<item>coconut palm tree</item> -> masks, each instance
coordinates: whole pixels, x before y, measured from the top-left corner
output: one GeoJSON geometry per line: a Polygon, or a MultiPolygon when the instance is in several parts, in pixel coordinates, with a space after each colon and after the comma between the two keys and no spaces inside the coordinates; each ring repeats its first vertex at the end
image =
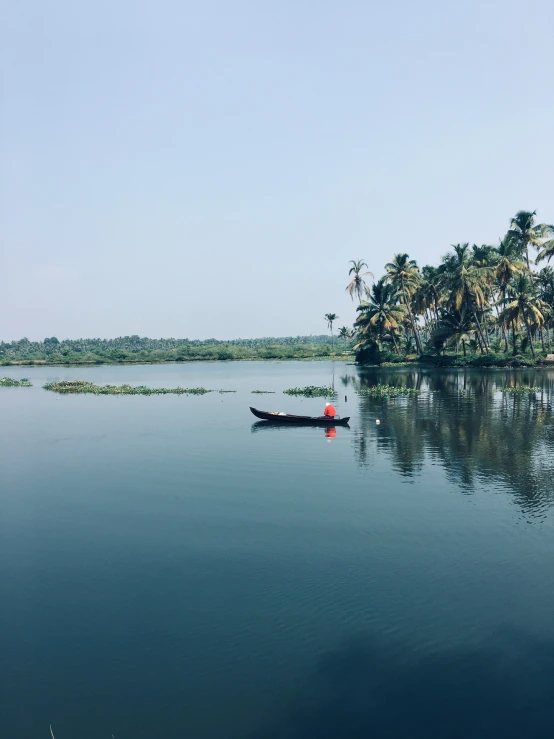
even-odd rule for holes
{"type": "Polygon", "coordinates": [[[346,343],[349,338],[351,338],[351,333],[349,328],[344,326],[340,328],[339,327],[338,334],[342,339],[343,337],[344,342],[345,350],[346,348],[346,343]]]}
{"type": "Polygon", "coordinates": [[[350,296],[353,301],[356,294],[360,303],[363,295],[367,292],[368,288],[366,283],[363,278],[369,274],[373,280],[374,276],[370,271],[362,272],[363,268],[369,266],[362,260],[351,260],[350,263],[352,266],[349,271],[349,276],[354,275],[350,283],[347,285],[346,290],[350,295],[350,296]]]}
{"type": "Polygon", "coordinates": [[[462,306],[473,316],[484,350],[489,348],[478,317],[477,310],[486,308],[488,304],[486,294],[487,286],[492,270],[490,266],[479,266],[473,261],[471,252],[468,243],[452,245],[455,254],[449,254],[443,257],[443,277],[445,286],[448,293],[448,305],[457,311],[461,310],[462,306]]]}
{"type": "MultiPolygon", "coordinates": [[[[504,306],[506,298],[506,292],[513,279],[520,273],[526,269],[526,264],[519,259],[519,248],[516,240],[507,234],[501,241],[496,250],[497,258],[494,264],[494,270],[493,275],[500,294],[500,304],[504,306]]],[[[505,323],[501,320],[501,327],[504,340],[505,350],[508,353],[508,338],[505,323]]]]}
{"type": "Polygon", "coordinates": [[[333,324],[337,319],[338,321],[339,316],[333,313],[327,313],[324,317],[327,322],[328,327],[330,330],[332,338],[332,343],[333,349],[334,351],[334,343],[333,324]]]}
{"type": "MultiPolygon", "coordinates": [[[[537,256],[536,261],[538,263],[546,258],[549,262],[554,255],[554,238],[552,238],[542,242],[541,248],[537,256]]],[[[544,233],[545,236],[554,236],[554,226],[550,225],[542,224],[545,228],[544,233]]]]}
{"type": "MultiPolygon", "coordinates": [[[[538,296],[537,286],[533,278],[528,274],[524,273],[520,273],[509,289],[509,297],[510,301],[506,306],[502,314],[505,320],[511,321],[514,327],[514,332],[518,321],[523,320],[527,331],[528,340],[533,358],[535,358],[535,354],[531,330],[531,326],[541,327],[544,322],[544,313],[547,306],[538,296]]],[[[515,336],[514,338],[514,354],[516,349],[515,336]]]]}
{"type": "Polygon", "coordinates": [[[430,341],[433,346],[440,351],[444,348],[455,346],[457,348],[461,341],[464,357],[466,354],[466,343],[470,342],[475,333],[475,329],[472,323],[470,313],[463,307],[460,311],[453,309],[444,311],[436,327],[432,333],[430,341]]]}
{"type": "Polygon", "coordinates": [[[401,292],[404,304],[407,310],[417,350],[420,356],[423,352],[421,341],[411,306],[411,296],[420,279],[419,270],[415,260],[410,260],[408,254],[404,253],[399,253],[394,256],[392,261],[384,266],[387,272],[385,280],[392,283],[401,292]]]}
{"type": "Polygon", "coordinates": [[[368,300],[361,303],[357,310],[361,314],[356,318],[355,326],[363,337],[375,332],[379,340],[380,349],[386,332],[391,336],[396,352],[398,352],[398,347],[396,342],[395,333],[400,327],[405,316],[405,309],[403,305],[396,302],[396,297],[393,287],[381,277],[373,286],[368,295],[368,300]]]}
{"type": "Polygon", "coordinates": [[[441,301],[441,276],[439,270],[435,267],[427,265],[421,269],[421,288],[432,315],[434,309],[434,318],[437,322],[439,318],[439,305],[441,301]]]}
{"type": "Polygon", "coordinates": [[[537,283],[539,287],[539,296],[544,303],[549,307],[546,315],[545,313],[545,328],[549,347],[551,350],[551,344],[550,331],[554,326],[554,270],[551,266],[546,266],[537,274],[537,283]]]}
{"type": "Polygon", "coordinates": [[[546,241],[543,240],[549,236],[554,236],[554,226],[546,224],[537,224],[535,221],[536,211],[531,212],[522,210],[517,213],[514,218],[512,218],[508,234],[517,243],[520,255],[525,256],[527,268],[530,269],[529,245],[534,246],[538,251],[540,248],[539,259],[550,258],[554,253],[554,240],[546,241]]]}

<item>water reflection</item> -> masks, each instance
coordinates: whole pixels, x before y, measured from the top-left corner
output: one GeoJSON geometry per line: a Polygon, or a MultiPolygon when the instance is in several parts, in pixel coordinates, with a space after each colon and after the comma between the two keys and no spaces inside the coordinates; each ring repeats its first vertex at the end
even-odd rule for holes
{"type": "Polygon", "coordinates": [[[537,371],[406,371],[360,370],[350,384],[363,387],[379,383],[422,389],[422,395],[408,398],[383,399],[359,397],[359,417],[353,438],[356,460],[363,467],[371,463],[373,451],[390,454],[392,466],[399,474],[408,478],[418,475],[425,464],[440,464],[451,481],[469,492],[486,483],[503,484],[528,512],[538,515],[554,502],[554,421],[552,409],[554,396],[554,373],[537,371]],[[537,389],[534,395],[510,395],[501,391],[504,386],[528,385],[537,389]]]}
{"type": "MultiPolygon", "coordinates": [[[[297,429],[301,428],[314,430],[315,428],[319,432],[323,431],[323,438],[336,438],[337,434],[337,426],[328,427],[321,423],[291,422],[290,421],[285,423],[266,420],[261,420],[251,424],[251,432],[256,433],[262,431],[275,431],[291,429],[297,429]]],[[[347,422],[346,424],[341,424],[341,428],[350,430],[350,426],[347,422]]]]}

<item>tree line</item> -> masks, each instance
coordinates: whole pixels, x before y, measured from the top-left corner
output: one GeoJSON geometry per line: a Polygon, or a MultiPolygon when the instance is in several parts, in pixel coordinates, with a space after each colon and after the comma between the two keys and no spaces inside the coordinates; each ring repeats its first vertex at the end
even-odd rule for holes
{"type": "Polygon", "coordinates": [[[551,333],[554,326],[554,270],[548,263],[554,255],[554,225],[537,222],[536,212],[520,211],[511,219],[509,229],[497,245],[460,243],[453,245],[438,266],[426,265],[420,268],[407,253],[397,253],[385,267],[385,274],[368,286],[365,279],[370,273],[363,270],[368,266],[363,260],[351,261],[350,275],[352,279],[346,289],[353,299],[358,298],[357,316],[354,326],[356,355],[359,362],[400,361],[410,355],[480,357],[483,365],[500,356],[528,357],[532,361],[545,356],[552,351],[551,333]],[[546,262],[540,270],[536,265],[546,262]]]}
{"type": "Polygon", "coordinates": [[[154,339],[135,335],[108,339],[90,339],[60,340],[56,337],[46,338],[42,341],[31,341],[26,338],[10,342],[0,342],[0,364],[23,363],[40,363],[55,364],[153,362],[207,360],[313,358],[325,357],[331,353],[332,346],[328,336],[324,335],[251,339],[240,339],[229,341],[222,341],[214,339],[196,340],[168,338],[154,339]]]}

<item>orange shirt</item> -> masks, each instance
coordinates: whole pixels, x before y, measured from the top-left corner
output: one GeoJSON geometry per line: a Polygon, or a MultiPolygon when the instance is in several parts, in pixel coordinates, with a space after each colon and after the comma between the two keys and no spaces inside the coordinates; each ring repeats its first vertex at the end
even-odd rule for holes
{"type": "Polygon", "coordinates": [[[324,411],[324,415],[326,416],[333,417],[336,415],[336,410],[333,405],[329,404],[331,405],[326,406],[324,411]]]}

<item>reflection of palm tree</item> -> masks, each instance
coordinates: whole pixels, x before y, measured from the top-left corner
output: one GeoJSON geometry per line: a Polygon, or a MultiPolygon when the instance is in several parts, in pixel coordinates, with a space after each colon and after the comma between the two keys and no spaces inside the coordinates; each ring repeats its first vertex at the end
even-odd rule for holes
{"type": "MultiPolygon", "coordinates": [[[[449,480],[461,488],[472,489],[480,477],[499,482],[506,493],[516,493],[515,501],[531,515],[538,510],[544,515],[544,502],[554,508],[554,493],[551,482],[554,477],[554,460],[551,424],[545,421],[551,418],[550,406],[554,400],[554,377],[531,370],[500,370],[494,373],[461,372],[455,369],[434,373],[418,373],[418,379],[410,370],[402,373],[403,381],[422,381],[421,388],[430,392],[404,401],[384,404],[381,399],[364,397],[359,399],[360,414],[352,440],[357,463],[363,466],[371,464],[376,456],[368,451],[377,448],[401,475],[413,477],[426,462],[443,466],[449,480]],[[501,395],[499,389],[513,383],[537,386],[537,393],[534,397],[501,395]],[[375,417],[383,418],[386,412],[386,425],[375,427],[375,417]]],[[[394,384],[401,381],[398,371],[360,369],[359,380],[374,383],[377,375],[381,383],[394,384]]]]}
{"type": "Polygon", "coordinates": [[[364,293],[367,292],[367,286],[364,280],[364,276],[369,275],[373,278],[375,276],[370,271],[362,272],[363,268],[369,266],[362,260],[351,260],[350,264],[354,265],[349,269],[349,276],[354,275],[351,281],[346,288],[346,290],[350,295],[351,299],[353,300],[356,294],[358,298],[358,302],[360,302],[364,293]]]}
{"type": "Polygon", "coordinates": [[[327,313],[324,317],[326,320],[331,333],[333,350],[334,350],[334,344],[333,325],[334,321],[338,320],[339,316],[334,313],[327,313]]]}

